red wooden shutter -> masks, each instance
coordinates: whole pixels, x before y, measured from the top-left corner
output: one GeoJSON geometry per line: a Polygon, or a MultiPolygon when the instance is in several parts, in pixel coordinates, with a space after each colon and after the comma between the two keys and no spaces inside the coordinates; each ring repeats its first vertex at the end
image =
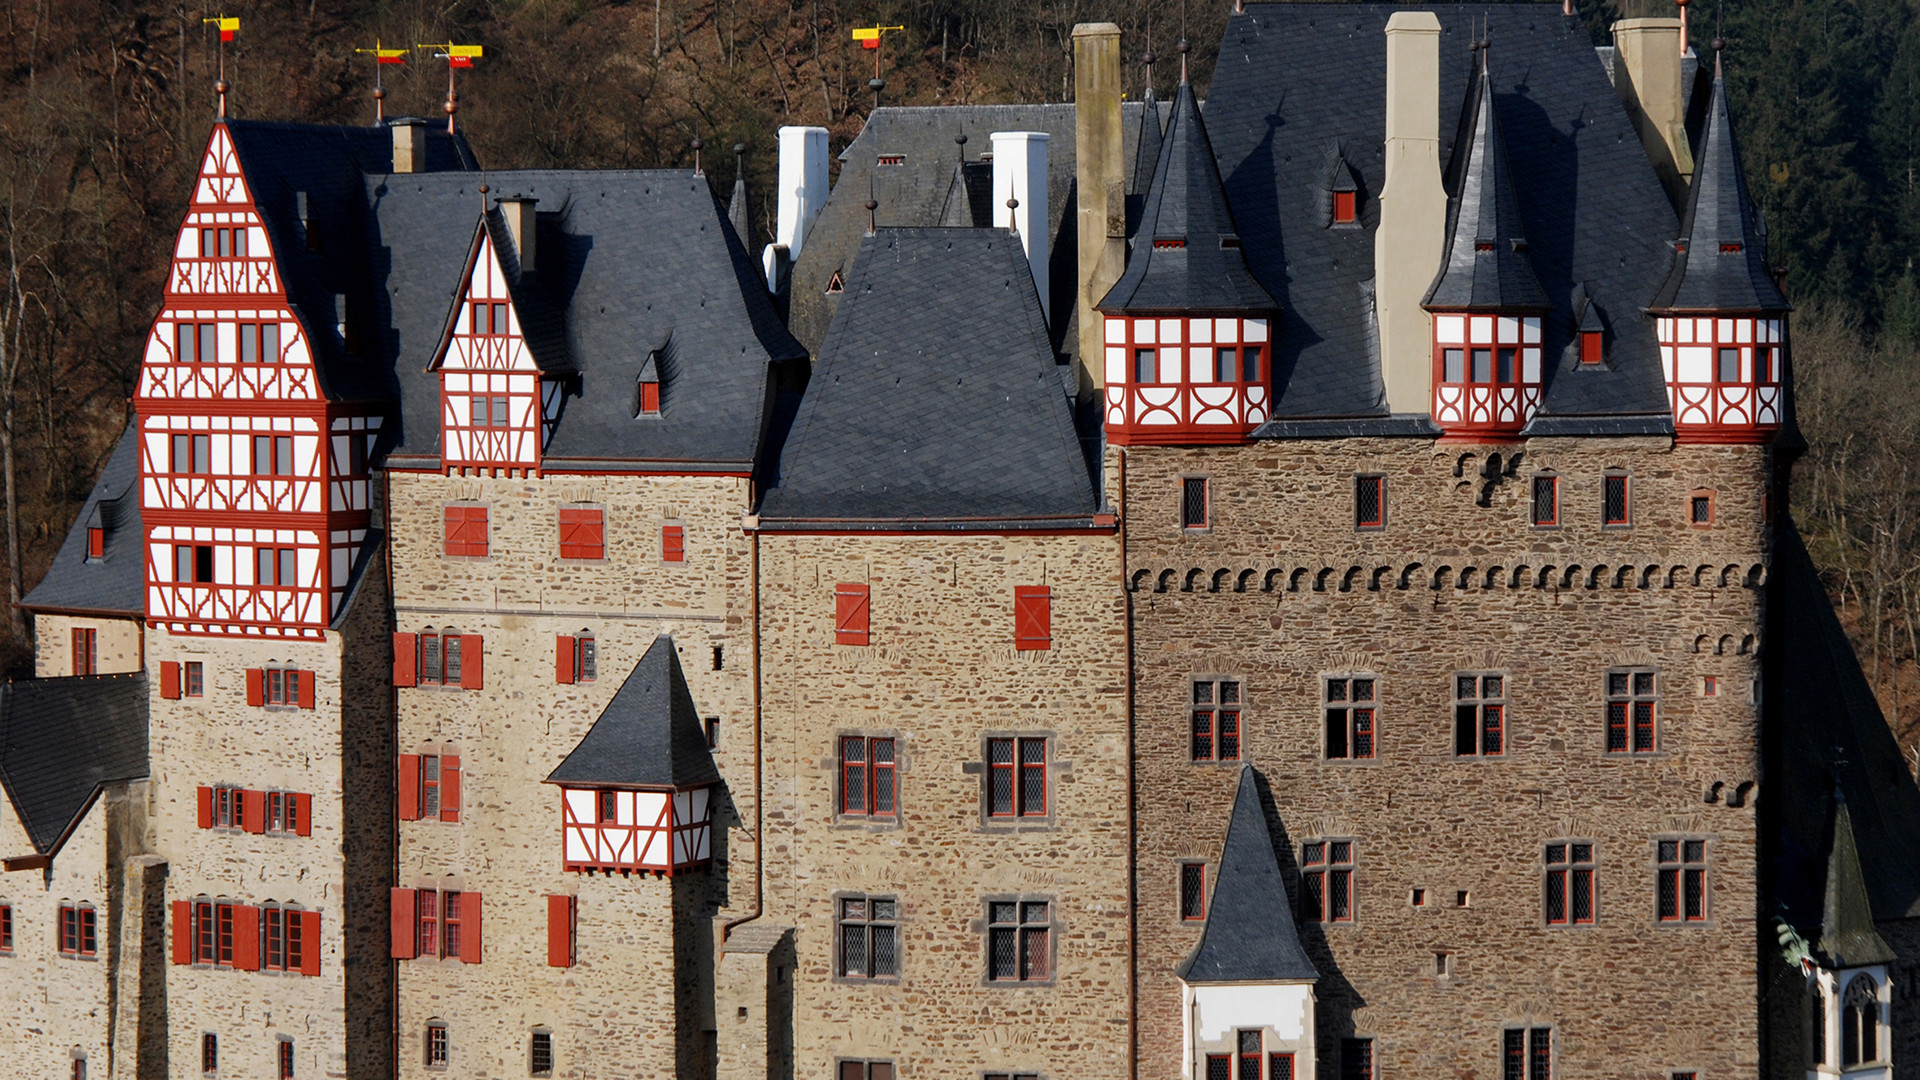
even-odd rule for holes
{"type": "Polygon", "coordinates": [[[88,557],[92,559],[100,559],[104,557],[104,529],[99,527],[89,527],[88,532],[88,557]]]}
{"type": "Polygon", "coordinates": [[[462,935],[460,960],[469,964],[481,963],[482,943],[482,898],[480,893],[465,890],[461,895],[461,927],[462,935]]]}
{"type": "Polygon", "coordinates": [[[1334,222],[1339,223],[1353,223],[1356,219],[1356,193],[1349,191],[1337,191],[1333,193],[1334,207],[1334,222]]]}
{"type": "Polygon", "coordinates": [[[548,966],[565,968],[573,966],[574,946],[574,927],[575,897],[566,895],[549,895],[547,899],[549,923],[548,932],[548,966]]]}
{"type": "Polygon", "coordinates": [[[604,510],[562,506],[558,515],[561,558],[574,559],[598,559],[604,557],[604,510]]]}
{"type": "Polygon", "coordinates": [[[188,901],[173,901],[172,906],[172,962],[177,965],[190,965],[192,958],[191,907],[188,901]]]}
{"type": "Polygon", "coordinates": [[[211,787],[202,786],[197,789],[198,801],[198,827],[204,829],[211,828],[213,824],[213,792],[211,787]]]}
{"type": "Polygon", "coordinates": [[[640,387],[641,393],[641,412],[649,414],[656,414],[660,412],[660,392],[658,383],[641,383],[640,387]]]}
{"type": "Polygon", "coordinates": [[[246,669],[245,675],[246,683],[246,703],[250,706],[261,706],[264,700],[263,687],[263,670],[259,668],[246,669]]]}
{"type": "Polygon", "coordinates": [[[241,792],[242,825],[245,832],[256,834],[265,833],[265,792],[257,790],[246,790],[241,792]]]}
{"type": "Polygon", "coordinates": [[[413,687],[417,685],[416,661],[417,657],[417,637],[416,633],[396,632],[392,635],[393,649],[392,680],[394,687],[413,687]]]}
{"type": "Polygon", "coordinates": [[[254,971],[259,969],[259,927],[258,922],[259,908],[236,905],[233,909],[233,927],[234,939],[233,966],[236,970],[254,971]]]}
{"type": "Polygon", "coordinates": [[[315,672],[308,670],[299,671],[300,683],[298,699],[299,708],[310,710],[315,708],[316,679],[315,672]]]}
{"type": "Polygon", "coordinates": [[[558,635],[556,639],[556,682],[560,684],[572,684],[576,682],[575,661],[576,639],[569,635],[558,635]]]}
{"type": "Polygon", "coordinates": [[[668,562],[683,562],[685,546],[684,535],[684,527],[680,525],[666,525],[662,531],[662,560],[668,562]]]}
{"type": "Polygon", "coordinates": [[[1594,331],[1584,331],[1579,334],[1580,342],[1580,360],[1582,364],[1595,365],[1600,364],[1603,358],[1602,347],[1603,342],[1602,333],[1594,331]]]}
{"type": "Polygon", "coordinates": [[[1017,650],[1049,650],[1051,645],[1050,618],[1050,586],[1015,586],[1015,630],[1017,650]]]}
{"type": "Polygon", "coordinates": [[[420,816],[419,805],[421,778],[421,764],[419,755],[400,754],[397,783],[399,799],[399,819],[408,821],[418,820],[420,816]]]}
{"type": "Polygon", "coordinates": [[[444,554],[450,556],[466,555],[464,542],[465,508],[448,506],[443,509],[443,546],[444,554]]]}
{"type": "Polygon", "coordinates": [[[312,797],[310,793],[301,793],[288,796],[294,801],[297,812],[296,833],[300,836],[311,836],[311,815],[312,797]]]}
{"type": "Polygon", "coordinates": [[[836,643],[840,644],[864,646],[870,644],[870,588],[867,584],[836,584],[836,643]]]}
{"type": "Polygon", "coordinates": [[[484,645],[483,636],[470,634],[461,636],[461,688],[478,690],[484,688],[484,645]]]}
{"type": "MultiPolygon", "coordinates": [[[[417,890],[401,888],[391,888],[390,895],[391,957],[402,959],[411,959],[417,957],[418,935],[416,902],[417,890]]],[[[303,933],[303,961],[305,952],[317,951],[317,943],[311,943],[303,933]]]]}
{"type": "Polygon", "coordinates": [[[440,820],[446,822],[458,822],[460,818],[460,795],[461,789],[460,760],[457,756],[445,755],[441,758],[441,778],[440,787],[441,799],[440,820]]]}
{"type": "Polygon", "coordinates": [[[180,698],[180,666],[178,662],[170,661],[162,661],[160,666],[161,670],[161,695],[163,699],[171,700],[180,698]]]}
{"type": "Polygon", "coordinates": [[[318,911],[288,912],[290,918],[297,914],[301,922],[301,939],[302,951],[300,973],[305,976],[317,976],[320,972],[320,926],[321,916],[318,911]]]}
{"type": "Polygon", "coordinates": [[[605,510],[596,509],[587,512],[587,517],[583,525],[582,538],[591,552],[590,558],[603,558],[605,554],[605,510]]]}

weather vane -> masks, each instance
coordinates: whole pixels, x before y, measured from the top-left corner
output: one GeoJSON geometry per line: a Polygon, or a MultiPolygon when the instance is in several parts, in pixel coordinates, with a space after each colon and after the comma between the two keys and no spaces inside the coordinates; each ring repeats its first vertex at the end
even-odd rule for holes
{"type": "Polygon", "coordinates": [[[904,26],[876,26],[852,29],[852,40],[860,43],[863,49],[875,51],[875,60],[874,75],[868,84],[874,95],[874,108],[879,108],[880,94],[885,84],[880,74],[880,51],[884,33],[904,31],[904,26]]]}
{"type": "Polygon", "coordinates": [[[240,26],[239,17],[227,17],[223,15],[203,19],[203,25],[210,24],[216,25],[219,31],[219,72],[215,87],[218,98],[218,116],[223,120],[227,115],[226,95],[230,87],[224,75],[224,60],[225,44],[232,41],[240,26]]]}
{"type": "Polygon", "coordinates": [[[472,68],[474,60],[483,56],[483,47],[479,45],[460,45],[449,42],[441,43],[418,44],[415,48],[437,50],[430,55],[447,60],[448,67],[448,94],[444,107],[448,117],[448,132],[452,135],[455,131],[455,115],[457,111],[457,95],[455,89],[455,69],[472,68]]]}
{"type": "Polygon", "coordinates": [[[400,65],[405,63],[407,50],[383,48],[377,37],[374,48],[358,48],[354,50],[356,54],[373,55],[376,59],[376,83],[373,93],[376,105],[376,124],[384,122],[384,101],[385,93],[381,76],[380,67],[386,65],[400,65]]]}

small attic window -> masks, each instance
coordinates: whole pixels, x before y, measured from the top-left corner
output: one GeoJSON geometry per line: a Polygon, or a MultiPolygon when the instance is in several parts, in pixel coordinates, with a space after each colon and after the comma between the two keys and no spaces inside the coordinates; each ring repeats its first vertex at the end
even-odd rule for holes
{"type": "Polygon", "coordinates": [[[1490,241],[1475,241],[1475,252],[1491,252],[1495,250],[1495,244],[1490,241]]]}
{"type": "Polygon", "coordinates": [[[1337,224],[1353,224],[1357,218],[1357,191],[1333,191],[1333,221],[1337,224]]]}
{"type": "Polygon", "coordinates": [[[1241,248],[1241,241],[1239,237],[1234,235],[1224,235],[1220,237],[1219,245],[1222,250],[1236,250],[1241,248]]]}
{"type": "Polygon", "coordinates": [[[1184,238],[1156,238],[1153,242],[1153,249],[1158,250],[1183,249],[1188,245],[1184,238]]]}
{"type": "Polygon", "coordinates": [[[877,164],[881,166],[903,166],[905,161],[905,156],[902,154],[882,154],[877,157],[877,164]]]}
{"type": "Polygon", "coordinates": [[[99,526],[92,526],[87,529],[87,559],[92,560],[104,559],[104,528],[99,526]]]}
{"type": "Polygon", "coordinates": [[[1722,255],[1737,254],[1743,250],[1742,244],[1736,242],[1734,243],[1721,243],[1719,250],[1722,255]]]}
{"type": "Polygon", "coordinates": [[[1579,333],[1579,363],[1583,366],[1599,366],[1603,360],[1602,343],[1602,332],[1595,330],[1584,330],[1579,333]]]}
{"type": "Polygon", "coordinates": [[[840,294],[844,292],[844,283],[840,271],[836,270],[831,276],[826,288],[825,293],[831,295],[840,294]]]}

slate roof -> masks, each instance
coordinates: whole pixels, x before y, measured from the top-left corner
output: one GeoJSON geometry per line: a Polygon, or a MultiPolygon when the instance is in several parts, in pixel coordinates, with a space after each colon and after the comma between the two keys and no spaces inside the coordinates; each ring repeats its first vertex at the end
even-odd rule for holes
{"type": "Polygon", "coordinates": [[[1164,130],[1160,108],[1152,86],[1151,65],[1148,65],[1147,83],[1137,123],[1136,145],[1132,167],[1129,171],[1128,198],[1128,234],[1130,239],[1137,232],[1164,143],[1164,130]]]}
{"type": "Polygon", "coordinates": [[[1068,402],[1068,385],[1049,345],[1030,270],[1017,237],[1003,229],[882,228],[866,239],[846,276],[845,291],[779,463],[776,484],[763,495],[759,511],[761,528],[902,528],[1077,527],[1089,524],[1098,504],[1068,402]]]}
{"type": "MultiPolygon", "coordinates": [[[[1275,419],[1384,416],[1385,404],[1372,320],[1373,240],[1383,168],[1385,23],[1399,4],[1251,4],[1228,20],[1205,111],[1206,123],[1250,270],[1282,309],[1274,331],[1275,419]],[[1360,228],[1333,226],[1325,212],[1326,148],[1336,143],[1358,182],[1360,228]]],[[[1674,212],[1580,20],[1541,4],[1499,8],[1493,33],[1496,62],[1491,77],[1518,213],[1534,273],[1548,299],[1542,335],[1549,363],[1542,415],[1578,432],[1572,417],[1635,417],[1665,433],[1671,424],[1652,321],[1641,314],[1664,275],[1677,227],[1674,212]],[[1604,370],[1575,371],[1573,290],[1583,282],[1613,324],[1604,370]]],[[[1460,116],[1472,62],[1467,46],[1484,9],[1444,3],[1430,8],[1441,22],[1441,116],[1460,116]]],[[[1444,156],[1459,136],[1443,124],[1444,156]]]]}
{"type": "Polygon", "coordinates": [[[1446,247],[1441,266],[1422,303],[1430,309],[1511,311],[1548,308],[1547,298],[1533,272],[1505,150],[1489,68],[1490,49],[1482,48],[1480,68],[1467,101],[1466,133],[1455,141],[1454,160],[1447,171],[1451,179],[1446,247]]]}
{"type": "Polygon", "coordinates": [[[102,785],[148,776],[148,683],[144,673],[21,680],[0,684],[0,780],[37,853],[51,855],[93,802],[102,785]]]}
{"type": "Polygon", "coordinates": [[[1815,954],[1830,968],[1854,967],[1892,962],[1897,956],[1876,930],[1844,793],[1836,791],[1834,802],[1834,821],[1829,850],[1825,897],[1819,935],[1813,945],[1815,954]]]}
{"type": "Polygon", "coordinates": [[[688,688],[672,636],[660,635],[655,640],[583,738],[545,781],[549,783],[577,786],[678,789],[717,783],[721,778],[708,749],[699,713],[688,688]]]}
{"type": "Polygon", "coordinates": [[[1175,974],[1189,984],[1248,982],[1270,983],[1316,981],[1319,975],[1301,944],[1251,764],[1243,766],[1200,942],[1175,974]]]}
{"type": "Polygon", "coordinates": [[[1829,895],[1837,888],[1842,897],[1852,894],[1851,884],[1829,885],[1835,847],[1851,837],[1874,921],[1920,917],[1920,794],[1805,547],[1790,519],[1778,527],[1764,605],[1769,614],[1766,647],[1778,684],[1768,692],[1767,797],[1761,801],[1766,858],[1772,867],[1773,902],[1812,941],[1826,924],[1829,895]],[[1836,788],[1844,795],[1849,828],[1829,830],[1836,788]]]}
{"type": "Polygon", "coordinates": [[[135,618],[145,613],[143,539],[139,486],[139,445],[136,419],[123,432],[42,579],[20,604],[27,610],[95,613],[135,618]],[[96,526],[104,529],[103,558],[88,559],[87,531],[96,526]]]}
{"type": "Polygon", "coordinates": [[[1275,309],[1273,298],[1249,272],[1206,129],[1190,84],[1183,79],[1178,90],[1126,269],[1097,306],[1101,311],[1152,312],[1205,311],[1264,313],[1275,309]]]}
{"type": "MultiPolygon", "coordinates": [[[[536,197],[536,270],[510,273],[517,305],[525,298],[536,357],[578,374],[567,385],[563,410],[544,459],[548,468],[676,467],[750,468],[760,449],[770,395],[769,364],[803,359],[806,353],[781,324],[756,268],[738,241],[705,177],[688,170],[536,171],[489,172],[489,198],[536,197]],[[654,354],[662,386],[660,416],[634,416],[634,384],[654,354]]],[[[430,370],[465,282],[466,259],[484,208],[477,175],[424,174],[365,178],[378,319],[402,411],[390,457],[396,464],[437,462],[440,453],[439,376],[430,370]]]]}
{"type": "Polygon", "coordinates": [[[1786,311],[1790,307],[1767,271],[1764,230],[1747,188],[1730,115],[1718,53],[1705,129],[1701,137],[1681,231],[1684,244],[1676,249],[1672,267],[1651,307],[1664,311],[1786,311]]]}

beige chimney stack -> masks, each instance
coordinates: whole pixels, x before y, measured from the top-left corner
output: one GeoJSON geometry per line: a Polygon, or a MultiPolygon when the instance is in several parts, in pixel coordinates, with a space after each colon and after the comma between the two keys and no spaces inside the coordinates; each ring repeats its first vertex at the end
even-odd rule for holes
{"type": "Polygon", "coordinates": [[[506,197],[499,200],[498,205],[513,241],[522,273],[535,271],[536,267],[536,225],[535,210],[537,199],[525,197],[506,197]]]}
{"type": "Polygon", "coordinates": [[[1694,169],[1685,127],[1685,97],[1681,73],[1681,20],[1677,18],[1641,18],[1620,20],[1612,25],[1617,61],[1614,82],[1616,93],[1622,100],[1660,180],[1676,204],[1682,200],[1694,169]]]}
{"type": "Polygon", "coordinates": [[[1082,387],[1100,388],[1103,384],[1103,324],[1095,306],[1125,269],[1125,176],[1120,101],[1120,28],[1112,23],[1077,24],[1073,31],[1075,86],[1078,279],[1076,298],[1077,335],[1082,387]]]}
{"type": "Polygon", "coordinates": [[[1385,31],[1387,42],[1384,179],[1379,197],[1380,217],[1375,236],[1375,303],[1385,395],[1391,413],[1431,413],[1431,320],[1421,304],[1441,265],[1447,206],[1439,159],[1439,72],[1440,22],[1431,11],[1398,11],[1389,18],[1385,31]]]}
{"type": "Polygon", "coordinates": [[[397,120],[390,124],[392,143],[392,172],[397,173],[412,173],[424,171],[424,121],[408,120],[397,120]]]}

